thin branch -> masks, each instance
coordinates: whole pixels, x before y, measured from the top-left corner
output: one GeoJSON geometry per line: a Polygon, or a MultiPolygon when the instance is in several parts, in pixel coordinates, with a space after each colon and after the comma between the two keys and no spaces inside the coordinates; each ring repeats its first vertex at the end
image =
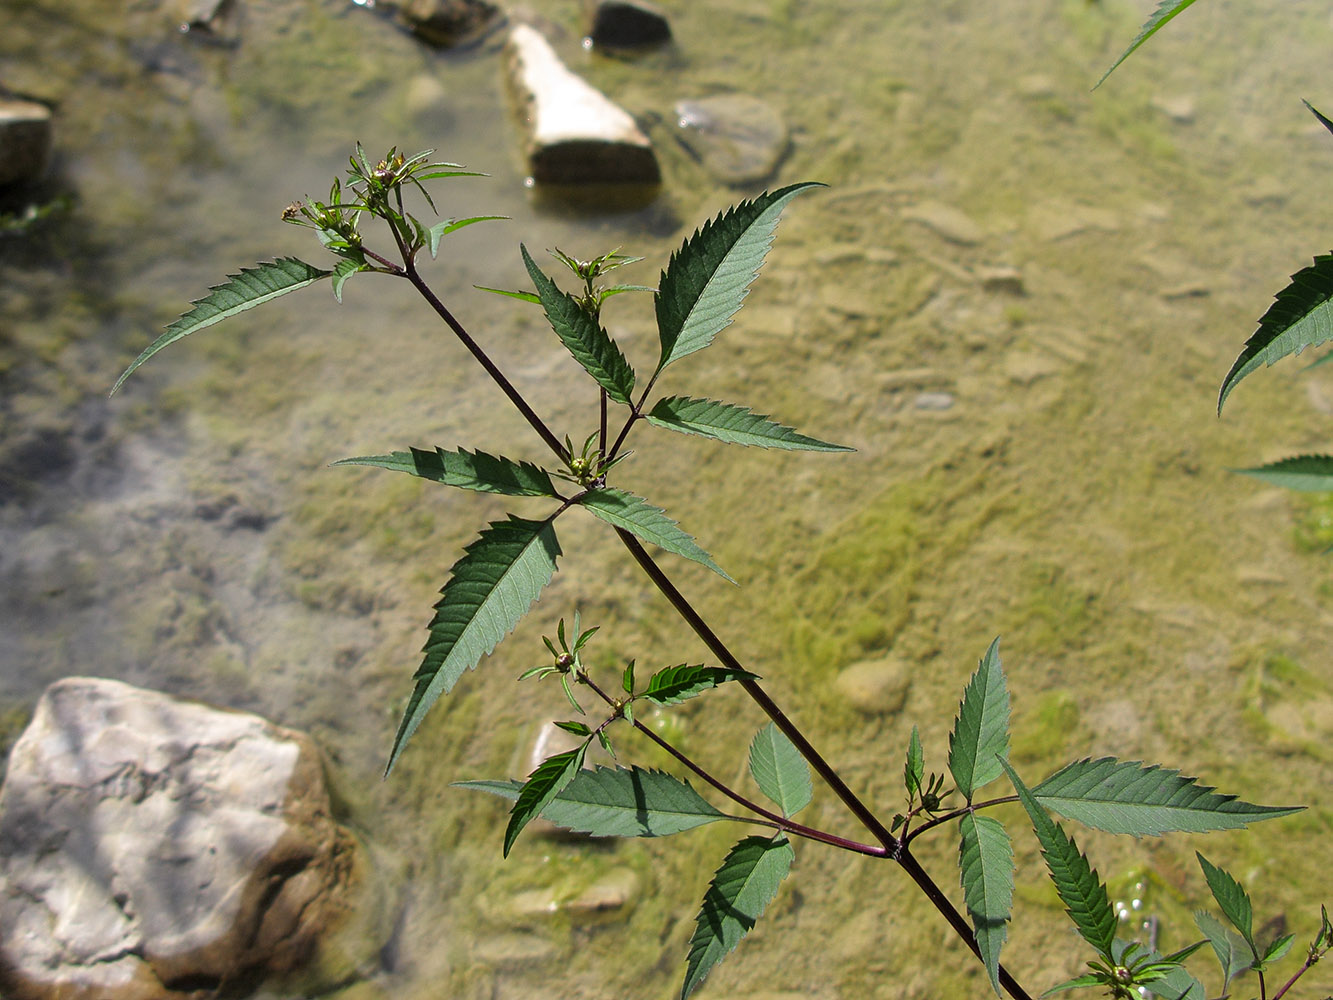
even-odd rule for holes
{"type": "Polygon", "coordinates": [[[1018,796],[1012,795],[981,802],[968,807],[960,808],[933,818],[910,832],[905,834],[903,838],[904,844],[909,844],[919,835],[927,830],[963,816],[968,813],[997,805],[1019,801],[1018,796]]]}

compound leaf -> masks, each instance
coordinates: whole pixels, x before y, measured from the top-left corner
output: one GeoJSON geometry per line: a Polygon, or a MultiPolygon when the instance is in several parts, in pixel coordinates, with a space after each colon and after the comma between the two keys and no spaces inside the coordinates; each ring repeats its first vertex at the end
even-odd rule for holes
{"type": "MultiPolygon", "coordinates": [[[[598,766],[591,770],[579,770],[568,785],[558,792],[542,811],[543,818],[558,826],[594,836],[641,837],[667,836],[727,818],[699,795],[688,783],[659,771],[598,766]]],[[[487,792],[508,799],[517,799],[523,784],[515,781],[464,781],[453,783],[457,786],[487,792]]]]}
{"type": "Polygon", "coordinates": [[[1155,836],[1170,832],[1202,832],[1241,828],[1252,822],[1288,815],[1304,807],[1276,807],[1255,805],[1222,793],[1172,769],[1108,757],[1075,761],[1055,773],[1032,789],[1033,796],[1045,807],[1088,826],[1111,833],[1155,836]]]}
{"type": "Polygon", "coordinates": [[[162,349],[190,334],[327,277],[333,273],[290,257],[284,257],[271,262],[261,262],[256,267],[242,269],[239,274],[229,275],[225,282],[211,287],[208,295],[191,303],[193,308],[169,325],[163,333],[133,361],[117,380],[111,391],[112,396],[134,371],[162,349]]]}
{"type": "Polygon", "coordinates": [[[668,705],[680,703],[706,690],[733,680],[745,679],[758,680],[758,676],[748,671],[723,667],[713,667],[698,665],[679,665],[661,669],[650,678],[647,688],[642,693],[643,697],[660,705],[668,705]]]}
{"type": "Polygon", "coordinates": [[[554,515],[540,522],[511,517],[508,521],[491,523],[465,550],[465,554],[453,567],[430,625],[422,664],[414,676],[415,684],[393,743],[386,774],[391,771],[405,744],[436,700],[451,689],[463,672],[474,667],[483,655],[490,653],[526,612],[553,575],[561,550],[553,530],[554,515]]]}
{"type": "Polygon", "coordinates": [[[412,448],[406,452],[396,452],[385,455],[356,457],[334,462],[335,466],[356,465],[377,467],[401,472],[446,485],[482,492],[521,496],[556,496],[556,489],[548,473],[532,463],[518,462],[480,452],[448,451],[438,448],[433,451],[412,448]]]}
{"type": "Polygon", "coordinates": [[[1050,816],[1005,760],[1002,765],[1031,819],[1050,874],[1059,895],[1080,935],[1105,959],[1110,961],[1117,923],[1106,889],[1084,855],[1078,851],[1076,844],[1050,816]]]}
{"type": "Polygon", "coordinates": [[[681,530],[676,522],[668,518],[663,511],[639,497],[618,488],[591,489],[578,498],[578,502],[599,518],[665,550],[701,563],[731,582],[732,578],[715,563],[709,554],[696,544],[691,536],[681,530]]]}
{"type": "Polygon", "coordinates": [[[559,289],[557,285],[539,269],[524,246],[520,246],[521,253],[528,272],[534,283],[542,306],[553,329],[572,355],[607,393],[610,398],[621,404],[629,405],[635,381],[634,372],[622,353],[596,319],[583,309],[573,297],[559,289]]]}
{"type": "Polygon", "coordinates": [[[751,744],[749,758],[751,772],[761,791],[778,805],[784,816],[791,817],[810,802],[812,791],[811,779],[808,765],[795,746],[772,722],[757,733],[751,744]]]}
{"type": "Polygon", "coordinates": [[[691,939],[681,1000],[686,1000],[703,981],[714,966],[733,950],[773,899],[782,880],[788,874],[795,854],[785,837],[770,838],[753,836],[742,839],[733,847],[714,876],[696,919],[696,929],[691,939]]]}
{"type": "Polygon", "coordinates": [[[1097,89],[1114,70],[1139,47],[1168,22],[1191,5],[1195,0],[1162,0],[1158,7],[1142,26],[1138,34],[1131,44],[1105,73],[1093,88],[1097,89]]]}
{"type": "Polygon", "coordinates": [[[948,764],[959,791],[970,802],[976,789],[999,777],[1001,770],[1000,760],[1007,759],[1010,703],[998,652],[998,638],[992,642],[967,686],[950,738],[948,764]]]}
{"type": "Polygon", "coordinates": [[[1250,337],[1222,383],[1218,403],[1219,415],[1228,396],[1240,381],[1262,365],[1271,365],[1283,357],[1299,353],[1306,348],[1320,345],[1333,338],[1333,254],[1317,256],[1313,264],[1292,275],[1290,284],[1277,294],[1274,302],[1260,319],[1257,331],[1250,337]]]}
{"type": "Polygon", "coordinates": [[[534,818],[568,785],[581,768],[588,745],[587,740],[577,748],[545,759],[529,776],[519,789],[504,836],[503,855],[507,856],[521,831],[534,818]]]}
{"type": "Polygon", "coordinates": [[[1226,871],[1213,865],[1200,853],[1196,851],[1196,856],[1213,895],[1224,915],[1240,933],[1250,948],[1253,956],[1257,958],[1259,953],[1254,941],[1252,923],[1252,903],[1244,888],[1226,871]]]}
{"type": "Polygon", "coordinates": [[[1000,951],[1007,937],[1007,923],[1011,916],[1014,881],[1013,853],[1010,840],[1002,825],[995,819],[968,812],[960,820],[960,835],[959,866],[966,907],[972,922],[978,947],[997,996],[1002,996],[998,975],[1000,951]]]}
{"type": "Polygon", "coordinates": [[[718,401],[679,396],[660,399],[645,417],[652,425],[732,443],[778,449],[832,452],[851,451],[855,449],[818,440],[801,434],[745,407],[718,401]]]}
{"type": "Polygon", "coordinates": [[[1234,470],[1274,485],[1300,491],[1321,492],[1333,491],[1333,457],[1321,455],[1305,455],[1285,459],[1259,467],[1234,470]]]}
{"type": "Polygon", "coordinates": [[[689,354],[707,347],[738,311],[770,247],[782,209],[795,195],[820,184],[805,181],[744,201],[704,224],[673,254],[661,276],[655,301],[661,349],[657,370],[689,354]]]}

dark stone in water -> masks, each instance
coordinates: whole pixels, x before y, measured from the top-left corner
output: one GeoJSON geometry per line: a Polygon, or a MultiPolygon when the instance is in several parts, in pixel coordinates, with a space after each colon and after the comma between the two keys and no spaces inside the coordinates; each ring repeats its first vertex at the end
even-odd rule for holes
{"type": "Polygon", "coordinates": [[[655,6],[640,0],[585,0],[585,11],[590,23],[588,34],[596,46],[604,48],[629,49],[649,47],[668,43],[672,37],[669,23],[664,12],[655,6]]]}
{"type": "Polygon", "coordinates": [[[675,107],[679,141],[714,177],[732,186],[762,182],[774,172],[787,151],[789,140],[785,123],[772,107],[758,98],[741,94],[728,94],[678,102],[675,107]]]}
{"type": "Polygon", "coordinates": [[[499,8],[483,0],[409,0],[399,12],[403,21],[416,36],[437,47],[456,47],[477,42],[503,22],[503,16],[499,8]]]}

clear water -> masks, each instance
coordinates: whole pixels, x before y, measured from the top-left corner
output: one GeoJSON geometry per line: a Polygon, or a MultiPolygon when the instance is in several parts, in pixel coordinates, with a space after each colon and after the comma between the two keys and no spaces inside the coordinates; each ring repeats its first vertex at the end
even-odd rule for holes
{"type": "MultiPolygon", "coordinates": [[[[378,778],[434,599],[450,565],[484,521],[537,509],[427,490],[374,471],[324,468],[337,458],[419,445],[466,445],[537,460],[540,446],[407,290],[361,275],[339,305],[321,288],[197,336],[154,360],[108,403],[113,377],[170,320],[223,274],[279,253],[320,259],[307,234],[277,220],[292,198],[324,192],[357,138],[370,150],[428,148],[490,174],[441,191],[444,214],[512,217],[453,237],[432,272],[438,291],[554,424],[580,437],[596,418],[578,373],[527,307],[472,291],[472,284],[524,286],[517,243],[587,255],[619,245],[650,258],[626,278],[651,285],[662,257],[694,226],[744,193],[715,186],[674,143],[670,109],[677,99],[738,89],[768,99],[789,121],[794,148],[772,183],[818,178],[831,187],[793,203],[746,311],[713,349],[673,368],[666,391],[732,398],[859,451],[855,456],[773,456],[643,435],[625,482],[670,509],[744,586],[735,590],[686,565],[669,569],[859,791],[891,815],[907,736],[916,722],[938,771],[961,683],[997,633],[1015,697],[1015,758],[1035,779],[1072,756],[1107,753],[1172,763],[1255,801],[1310,803],[1302,817],[1237,835],[1127,843],[1080,835],[1115,893],[1159,914],[1164,947],[1190,941],[1189,909],[1204,903],[1194,848],[1252,882],[1260,919],[1281,913],[1298,939],[1312,932],[1330,827],[1333,718],[1327,508],[1227,473],[1228,468],[1328,446],[1333,379],[1292,366],[1248,379],[1219,421],[1212,412],[1218,382],[1283,278],[1327,246],[1326,196],[1333,141],[1298,103],[1333,104],[1319,89],[1333,26],[1308,5],[1198,4],[1092,94],[1089,88],[1145,15],[1130,3],[888,4],[668,3],[678,44],[636,60],[608,60],[579,48],[577,3],[536,3],[569,63],[650,124],[667,179],[657,200],[632,211],[539,198],[526,188],[496,45],[440,56],[355,4],[248,0],[236,49],[197,44],[156,4],[0,1],[0,81],[59,102],[56,187],[76,195],[71,212],[26,238],[0,237],[0,692],[11,739],[43,685],[71,672],[111,675],[262,713],[317,734],[352,823],[404,872],[392,943],[363,997],[661,997],[677,984],[695,906],[735,831],[712,827],[668,842],[589,846],[531,839],[501,863],[502,805],[446,787],[457,778],[522,774],[537,724],[566,710],[557,690],[511,683],[540,654],[539,635],[576,607],[597,624],[600,662],[676,663],[705,656],[595,525],[569,522],[561,574],[527,623],[440,705],[389,782],[378,778]],[[913,664],[914,682],[901,715],[869,718],[842,704],[830,681],[843,666],[885,655],[913,664]],[[628,915],[590,923],[539,904],[577,895],[606,869],[633,872],[641,892],[628,915]],[[985,287],[984,268],[1017,268],[1025,295],[985,287]]],[[[797,867],[769,915],[709,984],[712,996],[982,997],[986,982],[893,869],[799,844],[797,867]]],[[[1037,991],[1081,966],[1029,841],[1018,841],[1021,888],[1007,961],[1037,991]]],[[[672,715],[677,739],[729,780],[758,715],[726,693],[672,715]]],[[[652,359],[651,308],[624,296],[607,308],[611,328],[640,365],[652,359]]],[[[923,854],[941,885],[956,883],[948,834],[923,854]]],[[[818,795],[808,821],[856,835],[829,795],[818,795]]],[[[626,738],[621,754],[655,764],[626,738]]]]}

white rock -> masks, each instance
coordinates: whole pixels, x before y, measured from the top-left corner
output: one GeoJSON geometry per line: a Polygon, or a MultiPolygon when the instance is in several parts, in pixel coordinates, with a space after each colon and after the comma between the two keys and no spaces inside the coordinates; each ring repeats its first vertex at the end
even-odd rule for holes
{"type": "Polygon", "coordinates": [[[567,68],[538,30],[521,23],[512,29],[507,45],[511,82],[527,132],[527,161],[532,178],[539,183],[575,184],[588,183],[624,183],[657,184],[661,173],[650,141],[628,113],[567,68]]]}
{"type": "Polygon", "coordinates": [[[308,738],[247,714],[222,711],[105,679],[69,678],[52,685],[39,700],[32,722],[14,746],[0,798],[0,994],[22,1000],[174,998],[201,984],[219,984],[249,969],[294,972],[318,950],[318,938],[347,900],[329,897],[360,865],[355,841],[332,821],[318,753],[308,738]]]}

